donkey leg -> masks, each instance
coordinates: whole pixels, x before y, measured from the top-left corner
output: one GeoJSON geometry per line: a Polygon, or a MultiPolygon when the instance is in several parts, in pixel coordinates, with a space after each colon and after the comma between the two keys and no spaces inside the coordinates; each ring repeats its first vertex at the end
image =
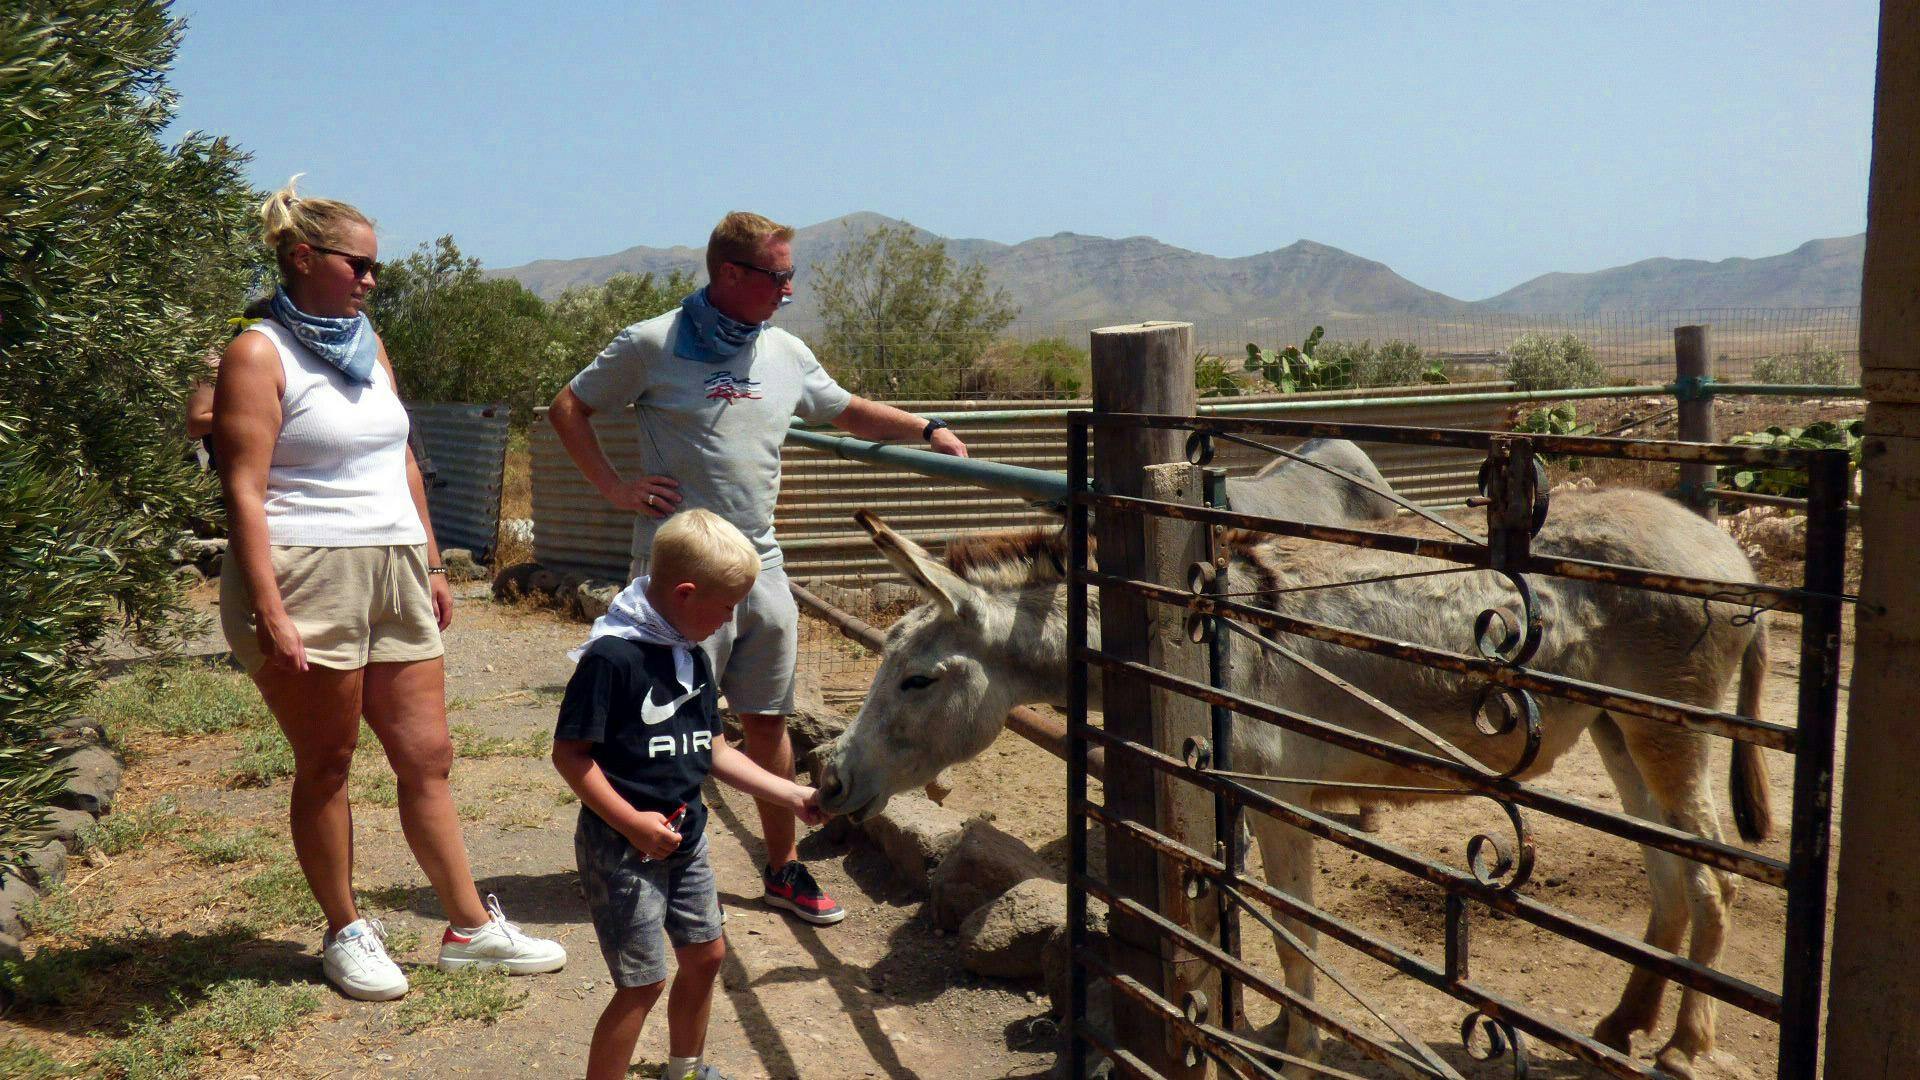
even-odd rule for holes
{"type": "MultiPolygon", "coordinates": [[[[1721,833],[1710,777],[1709,743],[1706,737],[1648,721],[1621,727],[1632,755],[1664,820],[1669,826],[1710,839],[1720,839],[1721,833]]],[[[1693,925],[1686,955],[1697,963],[1711,968],[1717,961],[1726,937],[1729,913],[1725,875],[1712,867],[1663,853],[1679,874],[1693,925]]],[[[1680,1076],[1691,1076],[1691,1061],[1712,1049],[1715,1038],[1715,1002],[1710,996],[1690,988],[1683,990],[1673,1035],[1655,1057],[1661,1068],[1680,1076]]]]}
{"type": "MultiPolygon", "coordinates": [[[[1263,814],[1249,814],[1260,847],[1265,877],[1271,887],[1306,904],[1313,903],[1315,864],[1311,836],[1263,814]]],[[[1313,1000],[1315,989],[1315,970],[1310,960],[1276,934],[1275,946],[1283,968],[1285,985],[1306,1000],[1313,1000]]],[[[1283,1050],[1307,1059],[1317,1059],[1319,1030],[1310,1020],[1284,1010],[1279,1022],[1284,1033],[1283,1050]]],[[[1302,922],[1282,916],[1278,921],[1308,949],[1317,948],[1317,932],[1302,922]]]]}
{"type": "MultiPolygon", "coordinates": [[[[1650,897],[1648,924],[1643,937],[1647,944],[1671,952],[1679,950],[1691,916],[1675,856],[1643,846],[1642,853],[1647,872],[1650,897]]],[[[1637,966],[1632,971],[1618,1004],[1595,1028],[1595,1039],[1624,1054],[1631,1053],[1631,1034],[1636,1031],[1651,1031],[1658,1019],[1667,979],[1637,966]]],[[[1616,722],[1604,713],[1588,729],[1628,814],[1650,820],[1663,820],[1616,722]]]]}

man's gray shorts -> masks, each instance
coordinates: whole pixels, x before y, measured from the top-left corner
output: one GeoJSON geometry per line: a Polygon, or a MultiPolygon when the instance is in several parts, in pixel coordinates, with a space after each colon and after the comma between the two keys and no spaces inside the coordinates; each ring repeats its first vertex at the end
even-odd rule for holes
{"type": "Polygon", "coordinates": [[[582,887],[602,952],[615,985],[624,989],[661,983],[668,975],[668,964],[662,929],[675,948],[708,943],[722,936],[723,926],[704,832],[690,850],[679,851],[663,860],[648,860],[622,835],[583,806],[576,829],[575,846],[582,887]]]}
{"type": "MultiPolygon", "coordinates": [[[[736,714],[788,715],[793,709],[793,679],[797,656],[798,612],[783,568],[762,569],[746,599],[735,610],[734,618],[702,643],[728,704],[736,714]]],[[[631,580],[647,573],[647,557],[635,556],[630,565],[631,580]]]]}

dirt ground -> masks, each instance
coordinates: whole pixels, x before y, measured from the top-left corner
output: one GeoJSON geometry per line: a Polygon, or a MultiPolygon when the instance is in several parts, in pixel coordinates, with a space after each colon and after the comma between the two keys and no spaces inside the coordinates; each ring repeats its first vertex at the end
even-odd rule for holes
{"type": "MultiPolygon", "coordinates": [[[[1044,996],[1031,988],[970,976],[922,911],[924,896],[904,886],[877,851],[810,833],[801,854],[850,913],[841,925],[816,930],[774,912],[759,901],[759,828],[751,800],[709,784],[713,858],[731,946],[710,1024],[707,1058],[731,1077],[1034,1077],[1052,1066],[1055,1031],[1044,996]]],[[[324,990],[321,1009],[260,1053],[234,1052],[196,1068],[193,1076],[263,1077],[580,1075],[591,1029],[611,990],[579,893],[571,840],[577,804],[543,754],[457,761],[453,782],[481,892],[498,894],[512,920],[567,945],[571,962],[558,974],[511,981],[528,998],[490,1025],[456,1019],[404,1034],[395,1031],[397,1003],[357,1003],[324,990]]],[[[585,627],[540,611],[494,604],[482,586],[467,586],[448,637],[450,715],[457,737],[521,739],[551,731],[555,706],[571,669],[565,650],[584,639],[585,627]]],[[[158,848],[128,852],[99,867],[75,860],[71,881],[83,922],[102,930],[122,928],[178,945],[213,940],[233,914],[211,875],[158,848]]],[[[116,814],[129,814],[170,795],[183,810],[237,828],[255,826],[284,835],[287,780],[262,788],[234,788],[222,777],[238,749],[232,735],[180,739],[129,769],[116,814]]],[[[356,800],[356,884],[364,913],[384,920],[403,966],[430,965],[445,918],[405,846],[395,810],[356,800]]],[[[70,1062],[97,1051],[100,1032],[126,1023],[148,1001],[138,987],[102,987],[88,1006],[58,1014],[0,1019],[0,1045],[17,1038],[70,1062]]],[[[319,983],[317,926],[297,926],[234,940],[230,961],[258,980],[319,983]]],[[[634,1075],[657,1076],[665,1055],[664,1009],[648,1020],[634,1075]]],[[[356,786],[383,769],[376,747],[363,742],[355,765],[356,786]]]]}
{"type": "MultiPolygon", "coordinates": [[[[711,1022],[708,1058],[733,1077],[1040,1077],[1052,1065],[1057,1029],[1037,988],[970,976],[922,911],[924,898],[896,879],[877,852],[814,832],[801,852],[851,914],[841,926],[814,930],[759,905],[757,821],[747,799],[712,790],[715,864],[732,947],[711,1022]]],[[[257,1051],[231,1050],[198,1066],[193,1074],[224,1077],[464,1076],[520,1071],[578,1075],[590,1029],[610,990],[578,890],[570,842],[576,804],[542,755],[465,757],[455,765],[455,791],[482,891],[497,893],[516,922],[566,943],[572,960],[561,974],[512,981],[525,1000],[493,1021],[451,1019],[409,1032],[396,1023],[396,1004],[354,1003],[324,990],[320,1009],[257,1051]]],[[[524,740],[548,730],[583,627],[543,611],[492,603],[481,586],[466,586],[448,642],[450,720],[470,739],[524,740]]],[[[75,861],[69,887],[88,928],[128,928],[164,945],[223,945],[232,884],[163,846],[127,852],[104,864],[75,861]]],[[[1614,1004],[1628,968],[1515,921],[1474,910],[1473,978],[1587,1030],[1614,1004]]],[[[1539,852],[1528,894],[1627,936],[1642,932],[1646,881],[1635,846],[1529,813],[1539,852]]],[[[286,780],[261,788],[234,788],[225,775],[241,749],[236,735],[175,738],[128,770],[118,815],[173,798],[187,812],[284,836],[286,780]]],[[[1065,868],[1064,765],[1011,735],[957,770],[949,808],[985,816],[1065,868]]],[[[366,912],[386,920],[404,965],[430,965],[443,916],[405,846],[393,808],[357,801],[358,885],[366,912]]],[[[1440,892],[1322,842],[1317,898],[1334,915],[1440,962],[1440,892]]],[[[1325,949],[1358,993],[1376,1000],[1468,1077],[1510,1076],[1509,1065],[1471,1062],[1457,1039],[1464,1007],[1338,945],[1325,949]]],[[[136,986],[102,987],[84,1009],[0,1018],[0,1045],[17,1038],[70,1062],[96,1051],[102,1033],[155,1003],[136,986]]],[[[1484,800],[1388,812],[1378,839],[1459,866],[1474,834],[1507,835],[1504,818],[1484,800]]],[[[1743,882],[1720,969],[1775,990],[1780,982],[1784,893],[1743,882]]],[[[229,963],[261,980],[318,985],[318,927],[295,925],[232,941],[229,963]]],[[[1702,1080],[1753,1080],[1774,1074],[1773,1026],[1722,1004],[1717,1052],[1700,1066],[1702,1080]]],[[[802,652],[818,668],[830,703],[857,710],[872,660],[812,622],[802,652]]],[[[1798,685],[1797,620],[1774,616],[1766,718],[1791,724],[1798,685]]],[[[1583,740],[1544,785],[1603,808],[1619,805],[1590,742],[1583,740]]],[[[1581,412],[1600,432],[1671,438],[1672,418],[1650,402],[1610,402],[1581,412]]],[[[1805,404],[1752,400],[1722,405],[1722,435],[1810,419],[1805,404]]],[[[1759,850],[1784,860],[1792,759],[1769,753],[1779,836],[1759,850]]],[[[665,1049],[664,1019],[654,1016],[642,1038],[638,1075],[656,1076],[665,1049]]],[[[1328,1045],[1328,1064],[1369,1078],[1393,1075],[1337,1043],[1328,1045]]],[[[1591,1073],[1535,1046],[1533,1077],[1575,1077],[1591,1073]]],[[[1270,938],[1251,921],[1244,930],[1249,959],[1277,973],[1270,938]]],[[[1590,463],[1554,474],[1653,484],[1659,480],[1590,463]]],[[[1646,1062],[1670,1029],[1677,995],[1670,993],[1660,1030],[1634,1047],[1646,1062]]],[[[377,778],[383,764],[370,744],[356,763],[356,785],[377,778]]],[[[1320,999],[1349,1016],[1360,1012],[1324,977],[1320,999]]],[[[1820,418],[1858,415],[1857,403],[1815,405],[1820,418]]],[[[1714,775],[1727,835],[1724,747],[1714,775]]],[[[1249,1014],[1263,1024],[1275,1009],[1250,993],[1249,1014]]]]}
{"type": "MultiPolygon", "coordinates": [[[[1474,980],[1589,1032],[1617,1001],[1630,967],[1490,911],[1474,909],[1471,952],[1474,980]]],[[[1638,846],[1532,812],[1526,815],[1539,850],[1527,894],[1636,940],[1645,927],[1646,883],[1638,846]]],[[[1442,891],[1325,842],[1318,842],[1318,899],[1332,914],[1438,964],[1442,959],[1442,891]]],[[[963,769],[948,806],[983,813],[1064,867],[1064,769],[1056,759],[1009,735],[963,769]]],[[[1360,994],[1383,1006],[1469,1077],[1511,1076],[1508,1063],[1474,1063],[1460,1049],[1458,1030],[1467,1010],[1451,997],[1427,990],[1343,945],[1326,944],[1327,956],[1360,994]]],[[[1785,891],[1743,880],[1718,969],[1774,991],[1781,986],[1785,891]]],[[[1504,817],[1485,799],[1389,811],[1377,840],[1462,867],[1465,844],[1476,833],[1510,837],[1504,817]]],[[[1777,1032],[1771,1024],[1722,1003],[1717,1050],[1697,1066],[1701,1080],[1755,1080],[1775,1073],[1777,1032]]],[[[1718,416],[1721,436],[1783,424],[1857,417],[1858,402],[1805,403],[1743,398],[1722,404],[1718,416]]],[[[1771,671],[1764,717],[1791,725],[1796,714],[1799,664],[1798,618],[1770,615],[1771,671]]],[[[1541,785],[1601,808],[1619,809],[1619,800],[1590,740],[1583,740],[1541,785]]],[[[1643,438],[1674,438],[1674,418],[1649,402],[1582,403],[1581,422],[1595,423],[1597,432],[1643,438]]],[[[871,669],[831,643],[832,631],[816,624],[811,645],[830,672],[828,697],[855,709],[871,669]]],[[[1777,837],[1754,850],[1783,861],[1787,858],[1793,760],[1768,751],[1777,837]]],[[[1671,466],[1661,476],[1629,464],[1588,460],[1575,470],[1562,463],[1553,468],[1555,482],[1591,475],[1607,483],[1671,484],[1671,466]]],[[[1534,1043],[1533,1077],[1588,1076],[1592,1072],[1534,1043]]],[[[1330,1044],[1326,1063],[1369,1078],[1398,1075],[1342,1046],[1330,1044]]],[[[1247,955],[1269,972],[1279,971],[1269,934],[1249,919],[1243,929],[1247,955]]],[[[1393,1037],[1324,977],[1320,997],[1376,1035],[1393,1037]]],[[[1660,1027],[1634,1044],[1647,1064],[1670,1032],[1679,995],[1670,991],[1660,1027]]],[[[1722,742],[1713,772],[1725,834],[1738,842],[1727,802],[1728,753],[1722,742]]],[[[1797,585],[1798,566],[1790,561],[1762,558],[1763,579],[1797,585]]],[[[1278,1009],[1250,992],[1247,1007],[1255,1023],[1271,1021],[1278,1009]]],[[[1843,635],[1842,687],[1851,679],[1851,613],[1843,635]]],[[[1858,586],[1858,536],[1851,541],[1848,588],[1858,586]]],[[[1840,703],[1842,749],[1846,699],[1840,703]]]]}

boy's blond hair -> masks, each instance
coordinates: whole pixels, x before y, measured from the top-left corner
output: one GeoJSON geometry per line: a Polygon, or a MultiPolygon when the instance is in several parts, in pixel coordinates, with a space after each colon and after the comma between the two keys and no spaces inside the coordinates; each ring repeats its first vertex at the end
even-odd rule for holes
{"type": "Polygon", "coordinates": [[[759,259],[762,246],[770,240],[792,241],[795,230],[791,227],[777,223],[759,214],[743,211],[735,211],[726,215],[711,233],[706,253],[706,262],[709,280],[718,279],[720,266],[730,262],[756,263],[759,259]]]}
{"type": "Polygon", "coordinates": [[[654,534],[647,567],[654,583],[670,588],[682,581],[742,593],[756,581],[761,561],[755,548],[736,527],[708,509],[692,509],[673,514],[654,534]]]}

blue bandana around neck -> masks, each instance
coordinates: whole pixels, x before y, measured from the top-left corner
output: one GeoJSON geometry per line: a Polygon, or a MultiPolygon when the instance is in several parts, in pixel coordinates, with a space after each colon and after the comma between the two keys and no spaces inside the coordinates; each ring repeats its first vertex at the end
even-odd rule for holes
{"type": "Polygon", "coordinates": [[[711,304],[705,287],[685,297],[682,303],[682,317],[678,326],[674,348],[674,355],[697,362],[713,364],[730,359],[751,345],[766,324],[751,324],[732,319],[711,304]]]}
{"type": "Polygon", "coordinates": [[[311,315],[297,308],[283,287],[278,287],[268,304],[274,320],[284,327],[303,345],[342,372],[351,384],[372,386],[372,371],[378,359],[378,341],[369,321],[363,313],[350,318],[330,318],[311,315]]]}

